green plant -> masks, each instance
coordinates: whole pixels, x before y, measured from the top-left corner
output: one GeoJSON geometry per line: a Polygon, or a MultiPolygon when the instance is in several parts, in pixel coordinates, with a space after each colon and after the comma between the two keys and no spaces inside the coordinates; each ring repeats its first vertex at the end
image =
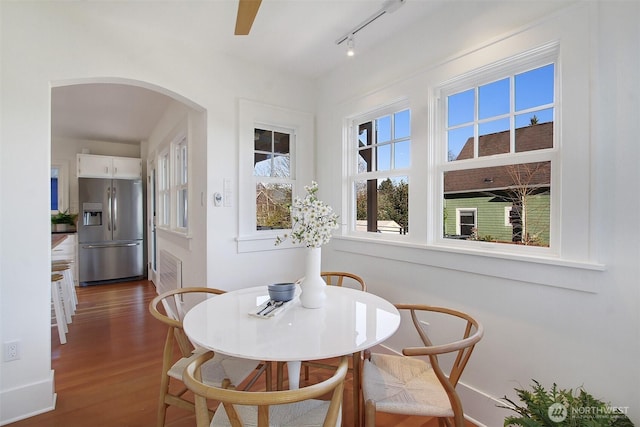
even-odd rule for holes
{"type": "Polygon", "coordinates": [[[531,385],[532,391],[515,388],[516,393],[524,405],[520,405],[505,397],[501,398],[510,406],[501,405],[497,406],[517,412],[518,416],[509,416],[505,418],[504,426],[543,427],[633,427],[633,424],[626,415],[627,407],[614,407],[609,404],[595,398],[581,387],[577,389],[575,393],[572,389],[559,389],[555,383],[550,390],[546,390],[537,380],[531,380],[535,383],[531,385]]]}
{"type": "Polygon", "coordinates": [[[58,212],[57,214],[51,216],[51,220],[52,224],[64,224],[75,225],[77,214],[71,214],[66,211],[66,210],[62,212],[58,212]]]}

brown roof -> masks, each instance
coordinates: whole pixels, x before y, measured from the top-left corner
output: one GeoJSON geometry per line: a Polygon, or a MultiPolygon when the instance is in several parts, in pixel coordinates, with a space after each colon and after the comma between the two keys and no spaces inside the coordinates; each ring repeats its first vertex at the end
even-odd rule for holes
{"type": "MultiPolygon", "coordinates": [[[[493,167],[446,172],[444,182],[444,193],[452,193],[484,191],[524,186],[531,187],[548,187],[550,182],[550,162],[539,162],[527,164],[493,167]]],[[[553,121],[548,123],[533,125],[516,129],[515,139],[516,143],[516,152],[523,152],[553,147],[553,121]]],[[[479,156],[487,156],[509,152],[509,130],[492,134],[484,135],[479,138],[479,156]]],[[[473,158],[473,138],[469,138],[457,158],[459,160],[473,158]]]]}

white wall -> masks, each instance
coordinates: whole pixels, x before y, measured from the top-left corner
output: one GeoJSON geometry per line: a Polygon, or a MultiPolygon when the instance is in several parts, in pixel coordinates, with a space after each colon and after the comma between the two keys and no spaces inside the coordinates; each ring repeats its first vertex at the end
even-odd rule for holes
{"type": "MultiPolygon", "coordinates": [[[[375,52],[354,57],[352,63],[322,78],[318,110],[318,147],[327,147],[318,152],[317,164],[332,165],[317,171],[323,198],[344,214],[342,125],[343,119],[407,97],[412,110],[412,170],[409,182],[415,193],[411,233],[415,234],[413,247],[355,242],[335,237],[323,254],[323,268],[350,270],[365,277],[369,290],[394,302],[420,302],[457,308],[475,315],[485,325],[485,336],[476,348],[459,385],[467,415],[486,426],[499,426],[510,412],[495,406],[503,395],[514,397],[513,387],[527,387],[533,378],[550,387],[555,381],[562,388],[584,387],[596,397],[629,408],[629,415],[637,425],[640,421],[640,369],[640,338],[639,243],[629,224],[634,223],[639,206],[639,101],[640,5],[636,2],[567,3],[519,2],[503,3],[465,2],[434,14],[431,20],[390,39],[375,52]],[[567,206],[576,195],[564,186],[563,200],[565,212],[586,224],[583,235],[579,235],[589,262],[605,264],[604,271],[560,268],[564,277],[576,282],[585,281],[594,292],[584,292],[539,284],[559,278],[530,276],[514,280],[492,266],[495,259],[440,251],[426,247],[426,228],[420,224],[429,214],[426,195],[428,122],[432,116],[430,92],[434,86],[461,73],[551,41],[560,41],[564,95],[562,140],[574,143],[570,156],[589,159],[581,170],[574,169],[575,158],[564,157],[565,174],[586,173],[587,181],[575,184],[578,192],[589,190],[577,200],[585,209],[567,206]],[[472,269],[485,270],[483,274],[468,273],[472,269]],[[546,8],[568,8],[557,13],[546,8]]],[[[400,333],[385,343],[390,349],[399,350],[408,337],[400,333]]],[[[535,268],[546,276],[557,268],[543,264],[535,268]]],[[[500,266],[514,271],[520,263],[507,261],[500,266]]]]}
{"type": "Polygon", "coordinates": [[[0,425],[53,408],[54,402],[50,349],[50,254],[49,175],[51,158],[50,123],[51,87],[69,82],[100,82],[103,76],[111,80],[138,81],[173,94],[202,108],[201,114],[206,116],[206,129],[197,130],[207,147],[197,153],[206,153],[195,177],[198,189],[205,192],[206,214],[199,220],[207,225],[205,237],[194,247],[206,261],[207,273],[198,272],[198,278],[206,278],[207,285],[225,289],[267,283],[287,273],[289,261],[297,259],[287,250],[237,255],[236,250],[237,204],[227,208],[211,208],[212,194],[222,190],[223,178],[231,178],[237,201],[237,108],[239,97],[302,111],[314,111],[315,92],[310,82],[282,72],[244,63],[210,52],[197,52],[167,32],[166,39],[151,39],[144,30],[145,14],[132,2],[109,3],[59,2],[0,2],[0,60],[2,64],[0,112],[1,129],[0,200],[0,342],[21,340],[21,360],[0,363],[0,425]],[[139,14],[140,26],[134,34],[101,16],[103,6],[130,16],[139,14]]]}

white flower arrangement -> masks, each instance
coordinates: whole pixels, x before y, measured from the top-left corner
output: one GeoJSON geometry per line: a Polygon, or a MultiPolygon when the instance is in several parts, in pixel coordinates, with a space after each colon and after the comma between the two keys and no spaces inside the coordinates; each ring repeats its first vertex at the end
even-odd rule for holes
{"type": "Polygon", "coordinates": [[[292,224],[291,235],[285,234],[281,237],[277,236],[275,244],[279,245],[289,237],[293,244],[302,243],[307,247],[312,248],[317,248],[329,242],[333,230],[338,228],[338,215],[334,213],[332,208],[316,198],[316,194],[318,190],[318,184],[313,180],[311,185],[304,187],[307,194],[304,198],[295,197],[290,209],[292,224]]]}

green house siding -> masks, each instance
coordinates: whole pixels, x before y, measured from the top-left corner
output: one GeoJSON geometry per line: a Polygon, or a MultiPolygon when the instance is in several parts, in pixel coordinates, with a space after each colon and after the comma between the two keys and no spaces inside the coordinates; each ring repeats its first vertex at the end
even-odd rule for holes
{"type": "MultiPolygon", "coordinates": [[[[477,236],[479,240],[507,242],[512,242],[513,228],[505,217],[505,208],[511,207],[512,203],[504,199],[492,196],[463,197],[459,195],[449,195],[445,197],[444,219],[444,235],[449,236],[457,236],[456,223],[457,209],[476,209],[477,236]]],[[[535,244],[548,246],[549,240],[549,194],[544,194],[528,196],[525,217],[526,224],[525,231],[532,240],[535,236],[535,244]]]]}
{"type": "Polygon", "coordinates": [[[531,195],[527,199],[527,204],[528,204],[525,217],[526,225],[526,232],[531,240],[542,246],[549,246],[550,220],[550,198],[548,194],[531,195]]]}

